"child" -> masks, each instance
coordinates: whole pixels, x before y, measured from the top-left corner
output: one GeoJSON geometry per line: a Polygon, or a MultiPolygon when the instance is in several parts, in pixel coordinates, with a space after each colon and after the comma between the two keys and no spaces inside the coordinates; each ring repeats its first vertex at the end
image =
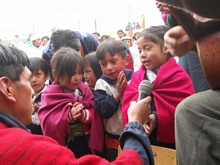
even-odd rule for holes
{"type": "Polygon", "coordinates": [[[94,107],[94,97],[92,92],[87,85],[82,82],[83,66],[83,60],[76,51],[70,48],[62,48],[53,55],[51,60],[51,64],[52,72],[54,80],[52,84],[43,92],[42,97],[42,105],[39,111],[39,117],[44,135],[46,135],[51,137],[58,141],[60,145],[66,146],[71,149],[77,158],[87,154],[91,154],[90,148],[97,150],[102,150],[102,139],[103,133],[101,125],[102,121],[95,112],[94,107]]]}
{"type": "MultiPolygon", "coordinates": [[[[85,84],[89,86],[88,87],[92,90],[93,93],[94,91],[95,85],[97,80],[101,77],[102,73],[101,67],[100,67],[98,58],[96,56],[96,52],[92,52],[83,57],[84,61],[84,76],[85,84]]],[[[102,157],[106,157],[104,155],[104,149],[102,152],[96,151],[94,151],[94,153],[102,157]]],[[[104,135],[103,136],[104,138],[104,135]]],[[[103,140],[104,142],[104,139],[103,140]]]]}
{"type": "Polygon", "coordinates": [[[123,127],[121,116],[120,99],[121,101],[122,96],[127,85],[127,81],[129,81],[132,75],[132,70],[124,70],[128,61],[127,60],[127,50],[122,42],[114,39],[109,40],[100,44],[97,49],[96,54],[100,64],[103,74],[100,79],[98,79],[96,83],[94,92],[95,100],[95,108],[98,112],[103,118],[106,136],[105,135],[106,153],[106,157],[109,161],[113,161],[117,156],[118,149],[119,143],[118,139],[120,134],[122,133],[123,127]]]}
{"type": "Polygon", "coordinates": [[[31,131],[34,134],[42,134],[42,129],[41,131],[40,123],[38,117],[38,113],[37,115],[38,110],[41,105],[41,98],[42,92],[46,89],[47,85],[45,82],[48,80],[49,75],[50,67],[47,62],[43,59],[38,57],[33,57],[29,59],[30,61],[30,70],[32,73],[30,83],[35,93],[34,98],[34,107],[35,111],[33,113],[32,118],[32,122],[31,124],[27,126],[31,131]]]}
{"type": "Polygon", "coordinates": [[[96,57],[96,53],[94,52],[92,52],[88,54],[84,57],[84,75],[85,83],[89,86],[92,91],[94,90],[95,84],[97,80],[101,77],[102,73],[101,67],[100,67],[98,58],[96,57]]]}
{"type": "Polygon", "coordinates": [[[131,101],[137,100],[138,96],[138,87],[141,81],[146,79],[150,81],[153,85],[152,96],[152,113],[149,117],[148,122],[144,126],[152,144],[171,148],[175,148],[174,127],[174,115],[176,106],[185,98],[193,94],[194,90],[193,85],[190,78],[187,73],[183,70],[181,66],[177,64],[175,60],[169,53],[164,45],[164,35],[168,29],[164,26],[154,26],[147,29],[143,30],[137,38],[137,42],[140,55],[140,59],[142,63],[142,65],[139,70],[132,76],[131,82],[126,89],[124,93],[122,107],[122,112],[123,122],[125,125],[128,121],[127,114],[127,109],[129,106],[131,101]]]}

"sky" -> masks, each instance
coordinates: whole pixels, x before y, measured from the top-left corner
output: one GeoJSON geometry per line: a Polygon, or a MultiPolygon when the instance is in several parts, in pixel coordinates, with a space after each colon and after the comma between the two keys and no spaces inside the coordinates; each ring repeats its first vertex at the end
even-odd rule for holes
{"type": "Polygon", "coordinates": [[[59,28],[77,30],[91,32],[97,31],[101,34],[116,35],[118,29],[125,30],[125,27],[129,21],[132,22],[139,22],[141,25],[141,17],[143,14],[147,18],[147,22],[148,26],[163,24],[160,13],[155,4],[155,0],[86,0],[1,0],[0,3],[1,20],[0,23],[0,38],[13,38],[15,34],[18,34],[20,38],[27,38],[28,34],[33,33],[38,33],[44,35],[50,35],[53,28],[59,28]]]}

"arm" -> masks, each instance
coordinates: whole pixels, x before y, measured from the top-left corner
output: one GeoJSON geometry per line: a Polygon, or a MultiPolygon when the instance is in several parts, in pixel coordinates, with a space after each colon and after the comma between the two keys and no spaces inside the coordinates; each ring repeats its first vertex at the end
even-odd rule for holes
{"type": "Polygon", "coordinates": [[[105,91],[101,89],[96,89],[94,92],[94,96],[95,96],[94,100],[95,104],[95,108],[99,114],[101,116],[108,119],[109,118],[117,111],[119,104],[119,102],[115,100],[115,98],[114,97],[107,94],[106,91],[105,91]]]}
{"type": "Polygon", "coordinates": [[[120,139],[120,145],[124,152],[124,150],[126,150],[130,149],[134,150],[138,153],[142,160],[144,164],[153,164],[153,156],[152,151],[150,146],[150,142],[142,125],[147,121],[148,116],[150,113],[150,97],[148,97],[136,103],[131,101],[131,105],[128,110],[128,115],[129,123],[125,126],[124,131],[121,136],[120,139]]]}

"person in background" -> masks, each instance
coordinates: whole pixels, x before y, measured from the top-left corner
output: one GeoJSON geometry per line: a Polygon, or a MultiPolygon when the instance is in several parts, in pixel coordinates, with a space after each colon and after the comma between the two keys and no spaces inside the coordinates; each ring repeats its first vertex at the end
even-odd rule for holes
{"type": "Polygon", "coordinates": [[[56,50],[57,50],[62,47],[68,47],[72,48],[80,53],[81,57],[84,57],[84,55],[90,53],[88,52],[96,51],[98,44],[98,42],[94,36],[94,35],[87,32],[73,31],[68,29],[62,30],[64,29],[58,29],[53,32],[49,42],[45,47],[43,53],[43,58],[47,61],[49,62],[56,50]],[[71,41],[72,39],[73,41],[73,42],[71,41]]]}
{"type": "Polygon", "coordinates": [[[48,79],[50,70],[50,66],[48,64],[44,59],[37,57],[33,57],[29,59],[30,61],[30,68],[29,68],[32,73],[31,80],[30,79],[31,86],[33,89],[35,93],[33,98],[34,102],[34,111],[32,115],[32,123],[29,125],[27,125],[27,128],[30,129],[31,133],[36,134],[43,134],[40,126],[40,122],[38,118],[38,110],[41,105],[41,98],[42,92],[46,89],[47,85],[46,82],[48,79]]]}
{"type": "Polygon", "coordinates": [[[125,35],[124,31],[120,29],[117,31],[118,38],[121,40],[125,35]]]}
{"type": "Polygon", "coordinates": [[[127,36],[124,37],[120,39],[127,44],[127,45],[129,49],[132,45],[132,41],[131,37],[127,36]]]}
{"type": "MultiPolygon", "coordinates": [[[[220,113],[219,109],[220,105],[220,89],[214,90],[208,90],[201,92],[195,94],[187,98],[180,103],[177,107],[175,117],[176,145],[177,161],[179,165],[192,164],[198,165],[215,164],[219,164],[220,160],[220,155],[219,150],[220,146],[219,139],[220,117],[220,113]]],[[[213,21],[219,22],[220,17],[220,13],[219,11],[220,5],[219,1],[212,1],[202,0],[198,1],[190,0],[178,0],[174,1],[170,0],[159,0],[159,1],[178,8],[184,11],[192,14],[193,13],[199,16],[205,18],[214,19],[213,21]]],[[[170,29],[164,36],[165,44],[169,50],[171,52],[176,55],[181,56],[190,50],[195,46],[195,41],[189,37],[185,30],[183,26],[177,26],[170,29]]],[[[207,41],[210,45],[217,45],[216,42],[218,43],[219,35],[216,35],[215,42],[211,43],[207,41]]],[[[217,52],[215,57],[219,57],[219,52],[217,52]]],[[[215,77],[218,79],[220,77],[215,77]]]]}
{"type": "Polygon", "coordinates": [[[135,29],[134,28],[133,26],[132,28],[132,23],[130,22],[128,22],[126,27],[125,30],[127,31],[135,29]]]}
{"type": "Polygon", "coordinates": [[[123,39],[126,39],[124,40],[121,40],[121,41],[125,46],[127,49],[127,63],[125,69],[129,69],[133,71],[134,70],[133,55],[131,53],[130,48],[128,44],[129,43],[131,43],[127,40],[129,40],[130,37],[127,38],[127,36],[124,37],[121,39],[125,38],[123,39]],[[128,41],[126,42],[125,41],[125,40],[128,41]]]}
{"type": "Polygon", "coordinates": [[[101,39],[101,43],[106,41],[112,38],[108,35],[102,35],[101,39]]]}
{"type": "Polygon", "coordinates": [[[80,41],[80,48],[81,56],[83,57],[87,54],[91,52],[96,51],[98,44],[99,44],[97,40],[94,36],[93,34],[87,32],[79,31],[75,31],[75,32],[77,35],[80,41]]]}
{"type": "Polygon", "coordinates": [[[38,135],[34,135],[29,132],[24,125],[27,125],[31,123],[31,116],[33,108],[33,102],[32,97],[34,96],[34,92],[30,84],[31,72],[28,68],[30,63],[28,58],[25,53],[15,48],[6,46],[0,45],[0,101],[0,154],[1,158],[0,159],[2,164],[52,164],[56,161],[56,164],[79,164],[84,165],[107,164],[112,164],[119,165],[123,163],[127,165],[132,165],[134,164],[139,165],[143,164],[148,165],[154,165],[153,154],[150,145],[142,125],[146,120],[149,113],[151,97],[149,97],[137,103],[132,102],[128,112],[129,122],[124,129],[124,131],[121,135],[120,142],[121,147],[124,151],[120,154],[114,162],[110,163],[106,160],[95,155],[87,155],[78,159],[76,159],[73,153],[68,148],[58,145],[58,143],[50,137],[38,135]]]}
{"type": "MultiPolygon", "coordinates": [[[[77,35],[74,31],[68,29],[62,30],[64,29],[58,29],[52,33],[49,43],[45,46],[45,50],[43,54],[43,58],[50,64],[50,61],[53,56],[53,54],[57,51],[62,47],[68,47],[73,49],[79,53],[80,56],[82,52],[80,50],[80,41],[77,35]]],[[[50,71],[49,83],[51,84],[53,81],[52,73],[50,71]]]]}
{"type": "Polygon", "coordinates": [[[50,39],[48,36],[44,36],[41,38],[42,42],[42,46],[45,46],[47,44],[50,39]]]}
{"type": "Polygon", "coordinates": [[[100,33],[96,32],[91,33],[93,34],[99,43],[101,42],[101,37],[100,33]]]}
{"type": "Polygon", "coordinates": [[[132,47],[129,48],[130,52],[131,52],[133,60],[133,64],[134,72],[138,71],[141,65],[140,56],[138,49],[137,42],[137,38],[140,33],[140,30],[136,30],[138,31],[134,32],[133,39],[133,43],[132,47]]]}
{"type": "Polygon", "coordinates": [[[84,59],[84,77],[86,85],[88,85],[91,90],[93,91],[95,87],[96,81],[102,76],[102,72],[99,62],[98,58],[96,56],[96,52],[92,52],[88,54],[84,57],[83,61],[84,59]]]}
{"type": "Polygon", "coordinates": [[[106,155],[106,159],[110,161],[115,160],[118,154],[119,138],[123,130],[123,126],[121,118],[121,101],[124,91],[127,86],[128,82],[131,78],[133,72],[130,70],[125,70],[126,65],[128,61],[127,60],[127,49],[124,44],[120,41],[113,39],[111,39],[99,45],[96,52],[96,55],[99,60],[99,63],[101,67],[103,75],[97,80],[94,91],[94,95],[95,109],[103,119],[106,136],[105,135],[106,155]]]}
{"type": "Polygon", "coordinates": [[[32,57],[38,57],[42,58],[43,51],[43,47],[41,45],[41,36],[40,38],[39,34],[33,34],[30,38],[31,43],[32,41],[33,47],[30,47],[27,52],[27,53],[30,59],[31,56],[32,57]]]}
{"type": "Polygon", "coordinates": [[[135,29],[141,29],[141,24],[140,26],[139,22],[137,22],[134,28],[135,29]]]}
{"type": "Polygon", "coordinates": [[[28,48],[33,47],[33,45],[31,41],[30,42],[30,38],[33,34],[34,33],[30,33],[28,36],[27,40],[26,41],[26,45],[28,48]]]}
{"type": "Polygon", "coordinates": [[[127,109],[129,106],[131,101],[137,101],[138,97],[138,88],[140,83],[144,80],[149,80],[152,84],[153,87],[151,95],[152,96],[151,113],[148,120],[144,125],[146,132],[150,139],[151,144],[175,149],[175,141],[174,120],[175,108],[182,100],[191,95],[194,94],[194,90],[193,85],[189,76],[179,64],[177,64],[175,59],[173,58],[164,45],[164,35],[168,29],[166,26],[152,26],[142,31],[138,37],[137,42],[140,55],[140,59],[142,63],[142,65],[139,70],[133,74],[130,84],[127,87],[124,92],[122,103],[122,116],[124,124],[128,123],[127,109]]]}

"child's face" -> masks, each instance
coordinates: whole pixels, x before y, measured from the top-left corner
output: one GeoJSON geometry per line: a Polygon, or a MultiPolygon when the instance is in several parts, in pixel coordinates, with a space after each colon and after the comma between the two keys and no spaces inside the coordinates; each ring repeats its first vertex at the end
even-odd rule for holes
{"type": "Polygon", "coordinates": [[[48,76],[45,76],[44,72],[41,70],[37,70],[39,71],[34,71],[32,74],[30,82],[33,89],[35,93],[35,95],[41,92],[42,89],[44,88],[45,82],[48,78],[48,76]]]}
{"type": "Polygon", "coordinates": [[[126,58],[123,59],[122,56],[117,53],[113,56],[111,56],[108,52],[105,57],[105,59],[99,61],[102,71],[105,77],[106,77],[112,80],[117,80],[118,76],[121,71],[125,69],[126,63],[126,58]]]}
{"type": "Polygon", "coordinates": [[[120,32],[117,33],[117,34],[119,38],[120,39],[124,37],[124,33],[120,32]]]}
{"type": "Polygon", "coordinates": [[[80,69],[79,68],[78,66],[75,71],[75,72],[69,80],[69,78],[67,74],[64,75],[58,79],[59,82],[63,89],[65,93],[70,93],[74,92],[77,88],[79,84],[82,80],[82,74],[80,69]]]}
{"type": "Polygon", "coordinates": [[[132,46],[131,41],[130,39],[123,40],[125,41],[123,42],[127,43],[128,47],[131,47],[132,46]]]}
{"type": "Polygon", "coordinates": [[[157,69],[159,66],[166,62],[167,53],[168,53],[166,48],[165,47],[161,48],[160,44],[157,44],[149,40],[144,39],[144,37],[140,37],[137,41],[139,53],[140,53],[140,59],[141,63],[145,66],[146,69],[151,70],[157,69]]]}
{"type": "Polygon", "coordinates": [[[45,37],[42,41],[42,46],[45,46],[48,42],[49,40],[46,38],[45,37]]]}
{"type": "Polygon", "coordinates": [[[84,68],[84,78],[87,85],[92,89],[94,89],[96,81],[97,81],[97,79],[92,68],[91,69],[90,65],[85,65],[84,68]]]}

